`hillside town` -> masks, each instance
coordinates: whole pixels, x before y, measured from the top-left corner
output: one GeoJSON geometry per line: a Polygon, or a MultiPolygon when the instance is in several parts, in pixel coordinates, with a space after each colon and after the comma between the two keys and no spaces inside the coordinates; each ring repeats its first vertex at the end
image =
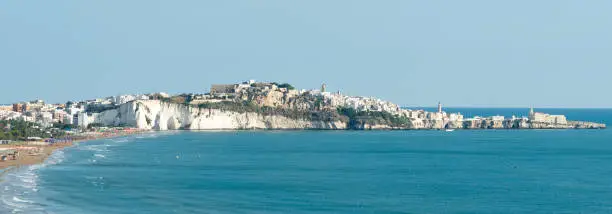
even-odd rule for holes
{"type": "Polygon", "coordinates": [[[0,169],[23,164],[40,162],[50,155],[53,150],[71,145],[77,141],[136,134],[154,130],[165,130],[182,129],[189,130],[232,129],[330,129],[341,130],[392,129],[407,130],[420,129],[437,130],[472,129],[595,129],[607,128],[605,124],[586,122],[570,121],[563,115],[554,115],[538,112],[531,108],[525,117],[506,117],[498,115],[493,116],[465,118],[461,113],[447,113],[439,102],[436,111],[403,108],[393,103],[372,97],[352,96],[345,95],[340,92],[328,92],[326,84],[322,84],[319,89],[299,90],[287,83],[249,81],[233,84],[213,84],[207,93],[195,93],[171,95],[163,92],[133,95],[124,95],[54,104],[47,103],[42,100],[35,100],[4,105],[0,105],[0,169]]]}
{"type": "MultiPolygon", "coordinates": [[[[359,111],[382,111],[397,114],[402,113],[411,118],[443,118],[446,114],[421,111],[404,110],[390,102],[370,97],[354,97],[342,95],[338,92],[334,93],[327,92],[325,83],[320,89],[306,90],[299,90],[288,88],[276,83],[264,83],[251,80],[236,84],[216,84],[211,86],[209,93],[199,94],[185,94],[177,96],[187,100],[189,105],[196,105],[204,103],[213,103],[227,101],[233,101],[237,98],[245,100],[252,99],[259,105],[277,107],[277,106],[292,107],[303,110],[317,109],[318,108],[303,103],[290,106],[282,100],[292,100],[301,96],[313,98],[319,97],[323,99],[323,103],[319,106],[318,110],[326,109],[331,110],[341,106],[353,108],[359,111]],[[251,97],[256,94],[263,96],[251,97]]],[[[43,127],[51,127],[55,124],[62,124],[71,125],[77,128],[86,128],[91,124],[96,122],[95,118],[97,114],[107,109],[111,109],[126,103],[137,100],[166,100],[173,97],[163,92],[155,93],[139,95],[124,95],[78,101],[69,101],[65,103],[51,104],[46,103],[42,100],[37,100],[15,103],[11,105],[0,106],[0,120],[20,120],[38,123],[43,127]]],[[[450,118],[461,118],[460,114],[450,114],[450,118]]]]}
{"type": "MultiPolygon", "coordinates": [[[[196,94],[196,93],[173,95],[161,92],[148,94],[134,95],[124,95],[54,104],[46,103],[42,100],[14,103],[10,105],[0,106],[0,121],[20,120],[38,124],[41,128],[62,128],[68,130],[81,130],[94,127],[107,126],[130,126],[135,124],[122,124],[106,122],[100,115],[106,111],[116,109],[125,104],[136,101],[155,100],[182,104],[189,106],[209,106],[216,103],[241,102],[251,103],[259,107],[263,107],[310,112],[334,112],[338,109],[343,108],[351,109],[356,112],[381,112],[408,121],[403,128],[410,129],[452,129],[469,128],[473,129],[484,128],[500,129],[505,128],[605,128],[604,124],[569,122],[564,115],[553,115],[537,112],[532,108],[526,117],[506,117],[497,115],[485,117],[476,116],[471,118],[466,118],[460,113],[448,113],[443,110],[443,106],[439,102],[437,111],[429,112],[424,110],[403,108],[393,103],[372,97],[352,96],[343,95],[340,91],[336,92],[328,92],[326,84],[322,84],[319,89],[299,90],[287,83],[265,82],[259,82],[252,80],[243,82],[232,84],[213,84],[208,93],[196,94]]],[[[364,128],[376,128],[378,124],[365,124],[364,128]]],[[[381,127],[397,128],[393,126],[383,126],[381,127]]]]}

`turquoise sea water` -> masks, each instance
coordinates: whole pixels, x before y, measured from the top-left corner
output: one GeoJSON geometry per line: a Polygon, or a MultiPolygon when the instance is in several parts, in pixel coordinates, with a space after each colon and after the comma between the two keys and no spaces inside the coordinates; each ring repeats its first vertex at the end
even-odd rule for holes
{"type": "MultiPolygon", "coordinates": [[[[0,183],[0,213],[318,213],[612,213],[612,129],[600,130],[458,130],[454,132],[430,131],[235,131],[213,132],[162,132],[83,143],[56,153],[45,164],[23,168],[9,172],[0,183]]],[[[605,122],[612,121],[612,110],[596,109],[587,110],[564,109],[555,111],[566,113],[571,119],[590,120],[605,122]]],[[[470,114],[512,114],[517,109],[461,109],[470,114]]]]}

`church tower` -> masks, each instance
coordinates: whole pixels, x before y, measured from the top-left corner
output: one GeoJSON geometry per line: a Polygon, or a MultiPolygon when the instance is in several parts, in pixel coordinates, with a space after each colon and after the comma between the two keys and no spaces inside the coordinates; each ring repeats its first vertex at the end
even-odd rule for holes
{"type": "Polygon", "coordinates": [[[324,82],[321,87],[321,92],[326,92],[326,85],[324,82]]]}
{"type": "Polygon", "coordinates": [[[439,101],[438,106],[438,113],[442,113],[442,105],[439,101]]]}

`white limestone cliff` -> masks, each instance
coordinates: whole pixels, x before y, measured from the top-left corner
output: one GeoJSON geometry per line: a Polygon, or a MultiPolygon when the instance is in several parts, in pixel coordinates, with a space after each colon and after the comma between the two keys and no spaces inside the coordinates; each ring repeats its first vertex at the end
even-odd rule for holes
{"type": "Polygon", "coordinates": [[[226,111],[215,109],[203,109],[179,104],[163,102],[158,100],[139,100],[123,104],[116,109],[105,111],[95,116],[95,123],[99,123],[110,126],[125,125],[144,129],[161,130],[175,130],[179,129],[196,130],[235,129],[346,129],[346,123],[339,121],[335,121],[329,122],[294,119],[282,116],[266,116],[255,113],[242,113],[226,111]]]}
{"type": "Polygon", "coordinates": [[[158,100],[137,100],[120,105],[117,109],[109,110],[93,115],[93,123],[99,123],[109,126],[124,125],[143,129],[158,130],[176,130],[180,129],[191,130],[247,129],[328,129],[332,130],[349,129],[363,130],[374,129],[442,129],[446,128],[457,129],[566,129],[577,128],[581,129],[606,128],[605,124],[572,121],[562,124],[544,123],[534,122],[523,118],[502,120],[495,120],[484,118],[460,121],[451,121],[431,119],[423,120],[411,120],[409,125],[398,127],[383,123],[350,123],[339,121],[333,121],[329,122],[317,120],[296,119],[278,115],[267,116],[252,112],[243,113],[213,109],[201,108],[180,104],[165,102],[158,100]]]}

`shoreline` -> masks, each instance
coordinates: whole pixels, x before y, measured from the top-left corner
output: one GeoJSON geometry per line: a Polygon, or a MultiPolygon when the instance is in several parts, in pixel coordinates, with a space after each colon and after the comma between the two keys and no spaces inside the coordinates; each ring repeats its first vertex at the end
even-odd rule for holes
{"type": "Polygon", "coordinates": [[[130,136],[147,132],[149,131],[137,131],[135,132],[123,132],[115,134],[99,136],[93,136],[95,137],[88,136],[82,139],[71,141],[72,142],[57,143],[46,145],[27,145],[30,144],[39,144],[42,142],[22,142],[17,144],[1,145],[0,149],[9,149],[19,151],[20,153],[15,160],[10,160],[0,161],[0,182],[2,182],[3,175],[17,169],[28,166],[40,164],[44,163],[54,152],[85,142],[104,139],[110,139],[119,137],[130,136]]]}
{"type": "Polygon", "coordinates": [[[20,169],[18,168],[44,163],[54,152],[62,149],[66,147],[74,145],[75,142],[68,143],[59,143],[55,145],[33,146],[26,145],[24,146],[8,147],[11,148],[20,148],[16,150],[23,151],[33,151],[37,153],[31,153],[20,155],[14,160],[8,160],[0,162],[0,170],[4,170],[0,174],[0,183],[3,175],[13,170],[20,169]]]}
{"type": "MultiPolygon", "coordinates": [[[[88,136],[83,139],[75,140],[71,142],[60,143],[56,143],[48,145],[28,145],[31,144],[39,144],[43,142],[21,142],[17,144],[10,145],[0,145],[0,152],[3,149],[12,149],[24,152],[24,154],[18,156],[16,160],[10,160],[0,161],[0,182],[3,182],[2,178],[5,174],[17,169],[28,166],[44,163],[54,152],[82,143],[96,140],[117,138],[120,137],[136,135],[144,133],[156,132],[173,131],[200,132],[207,132],[258,131],[347,131],[351,132],[370,131],[444,131],[444,129],[364,129],[360,130],[342,129],[204,129],[190,130],[166,130],[162,131],[154,130],[141,130],[134,132],[124,132],[102,136],[88,136]]],[[[553,128],[534,128],[530,129],[457,129],[457,131],[496,130],[520,131],[523,130],[602,130],[600,129],[575,129],[553,128]]]]}

